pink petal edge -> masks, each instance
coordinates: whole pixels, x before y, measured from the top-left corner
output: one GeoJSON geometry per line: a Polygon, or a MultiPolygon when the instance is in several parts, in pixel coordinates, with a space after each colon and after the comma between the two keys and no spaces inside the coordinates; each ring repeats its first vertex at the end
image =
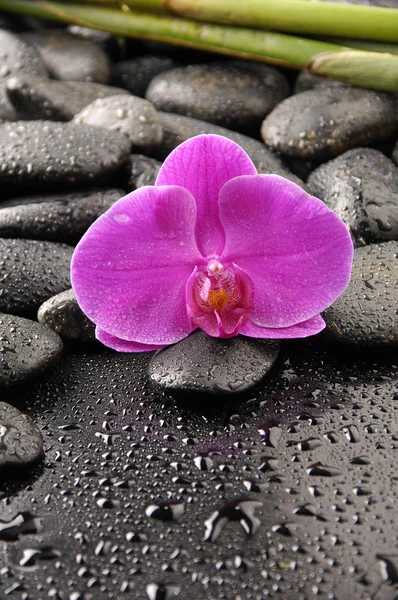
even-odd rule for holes
{"type": "Polygon", "coordinates": [[[234,262],[248,273],[253,280],[255,288],[254,308],[251,320],[260,327],[275,328],[289,327],[307,320],[323,311],[344,291],[350,279],[353,254],[353,245],[347,228],[340,218],[320,200],[310,196],[295,184],[276,175],[258,175],[235,178],[224,185],[220,193],[220,217],[226,233],[226,243],[224,252],[220,260],[224,262],[234,262]]]}
{"type": "Polygon", "coordinates": [[[179,145],[166,159],[158,175],[155,185],[179,185],[189,190],[196,200],[198,217],[196,227],[196,236],[198,247],[204,256],[222,253],[225,241],[224,230],[219,217],[218,198],[220,190],[227,181],[241,175],[256,175],[257,171],[249,157],[238,144],[222,136],[207,134],[194,137],[179,145]]]}
{"type": "Polygon", "coordinates": [[[96,339],[106,346],[119,352],[141,352],[158,350],[163,349],[167,345],[155,345],[143,344],[132,341],[125,340],[114,336],[97,327],[95,333],[96,339]]]}
{"type": "Polygon", "coordinates": [[[242,327],[239,332],[241,334],[250,337],[267,339],[284,339],[303,338],[315,335],[324,329],[326,325],[323,319],[319,314],[306,321],[284,328],[271,328],[261,327],[249,320],[242,327]]]}

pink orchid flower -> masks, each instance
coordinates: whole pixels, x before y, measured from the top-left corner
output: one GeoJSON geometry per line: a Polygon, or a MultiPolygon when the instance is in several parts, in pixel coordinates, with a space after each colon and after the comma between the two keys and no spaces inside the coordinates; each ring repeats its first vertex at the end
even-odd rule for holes
{"type": "Polygon", "coordinates": [[[105,345],[123,352],[156,350],[179,341],[199,327],[213,337],[228,338],[239,334],[260,338],[297,338],[315,335],[326,326],[319,313],[331,304],[344,290],[349,282],[354,249],[347,227],[322,201],[310,196],[294,183],[275,175],[259,175],[247,154],[234,142],[217,135],[201,135],[190,139],[176,148],[164,162],[155,185],[138,189],[117,202],[90,227],[76,248],[72,260],[72,285],[82,311],[96,324],[96,337],[105,345]]]}

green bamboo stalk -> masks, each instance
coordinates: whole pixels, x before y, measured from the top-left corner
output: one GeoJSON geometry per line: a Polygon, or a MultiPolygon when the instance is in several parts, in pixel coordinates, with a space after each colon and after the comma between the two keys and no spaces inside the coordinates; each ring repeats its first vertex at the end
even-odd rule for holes
{"type": "MultiPolygon", "coordinates": [[[[373,52],[387,53],[394,54],[398,54],[398,44],[358,39],[333,37],[333,36],[324,37],[316,35],[315,39],[328,43],[373,52]]],[[[146,11],[167,12],[166,4],[168,0],[124,0],[123,5],[131,8],[142,9],[146,11]]],[[[121,0],[80,0],[79,4],[100,4],[120,7],[122,3],[121,0]]],[[[66,3],[69,0],[59,0],[66,3]]],[[[304,0],[307,2],[313,2],[313,0],[304,0]]]]}
{"type": "Polygon", "coordinates": [[[309,63],[309,71],[315,74],[334,78],[344,82],[380,90],[398,91],[398,57],[391,54],[371,53],[351,50],[351,48],[284,34],[260,31],[248,28],[215,25],[195,22],[191,20],[135,11],[124,11],[91,4],[69,4],[44,0],[0,0],[0,9],[69,23],[73,23],[122,35],[154,40],[256,60],[275,63],[296,68],[305,68],[309,63]]]}
{"type": "Polygon", "coordinates": [[[325,42],[338,44],[355,49],[367,51],[371,52],[386,53],[391,54],[398,55],[398,44],[378,42],[373,41],[350,39],[352,38],[340,38],[328,36],[329,37],[317,37],[315,38],[325,42]]]}
{"type": "Polygon", "coordinates": [[[398,42],[398,10],[349,4],[341,4],[330,2],[308,2],[308,0],[165,0],[165,5],[172,12],[185,17],[212,22],[261,28],[305,34],[324,35],[391,42],[398,42]]]}
{"type": "Polygon", "coordinates": [[[144,10],[145,11],[168,12],[166,4],[167,4],[167,0],[100,0],[73,0],[81,4],[99,4],[122,7],[123,6],[134,9],[144,10]]]}
{"type": "MultiPolygon", "coordinates": [[[[398,10],[394,9],[327,2],[316,2],[309,0],[80,0],[80,3],[90,4],[95,2],[113,5],[117,4],[132,8],[148,11],[168,11],[177,15],[211,22],[276,30],[303,34],[322,35],[389,42],[398,42],[398,10]]],[[[349,45],[342,40],[341,44],[349,45]]]]}
{"type": "Polygon", "coordinates": [[[375,52],[349,51],[344,52],[328,52],[315,56],[309,64],[307,70],[311,73],[318,76],[331,77],[343,82],[365,87],[370,87],[374,89],[388,91],[398,91],[398,57],[390,54],[380,54],[375,52]]]}
{"type": "Polygon", "coordinates": [[[68,23],[72,23],[106,31],[121,35],[153,40],[255,60],[301,69],[305,67],[312,57],[321,52],[348,50],[346,47],[278,33],[259,31],[248,28],[232,27],[200,23],[190,20],[136,11],[123,12],[122,10],[93,5],[69,4],[44,0],[0,0],[0,9],[68,23]]]}

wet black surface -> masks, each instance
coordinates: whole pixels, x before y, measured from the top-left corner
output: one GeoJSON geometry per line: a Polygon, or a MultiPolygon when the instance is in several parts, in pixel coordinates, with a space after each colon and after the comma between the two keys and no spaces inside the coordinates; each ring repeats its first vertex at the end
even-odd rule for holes
{"type": "Polygon", "coordinates": [[[150,355],[124,355],[70,351],[50,378],[29,390],[12,396],[12,402],[31,415],[41,428],[45,442],[45,463],[33,469],[29,481],[16,478],[0,482],[0,545],[4,559],[0,577],[0,598],[109,598],[194,598],[199,600],[226,598],[320,598],[393,600],[398,594],[398,576],[395,526],[397,483],[395,455],[398,445],[396,416],[398,353],[362,353],[308,341],[290,343],[279,366],[270,379],[244,397],[203,399],[195,406],[156,389],[148,382],[146,371],[150,355]]]}

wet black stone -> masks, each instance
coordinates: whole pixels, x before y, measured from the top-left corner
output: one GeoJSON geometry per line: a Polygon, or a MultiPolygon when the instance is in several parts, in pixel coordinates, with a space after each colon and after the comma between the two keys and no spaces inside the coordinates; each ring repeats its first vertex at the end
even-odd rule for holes
{"type": "Polygon", "coordinates": [[[385,156],[376,150],[359,148],[347,152],[335,159],[321,166],[310,175],[307,184],[310,192],[322,200],[335,212],[339,215],[348,226],[355,242],[359,245],[366,243],[376,243],[393,240],[398,240],[398,168],[385,156]]]}
{"type": "Polygon", "coordinates": [[[365,145],[393,138],[398,131],[398,98],[392,94],[345,86],[318,88],[297,94],[280,103],[264,121],[261,128],[261,135],[266,145],[276,151],[291,157],[322,161],[336,156],[354,147],[365,145]]]}
{"type": "Polygon", "coordinates": [[[398,140],[394,147],[392,153],[391,157],[393,161],[394,161],[397,166],[398,164],[398,140]]]}
{"type": "Polygon", "coordinates": [[[135,149],[144,151],[149,150],[159,145],[162,139],[163,132],[159,116],[156,110],[152,104],[146,100],[134,96],[124,95],[119,95],[97,100],[85,107],[74,119],[75,124],[93,126],[119,132],[127,137],[135,149]]]}
{"type": "Polygon", "coordinates": [[[154,185],[156,179],[162,163],[152,158],[139,154],[132,154],[126,166],[126,186],[130,189],[136,189],[143,186],[154,185]]]}
{"type": "Polygon", "coordinates": [[[313,170],[319,166],[319,162],[312,161],[294,158],[285,157],[285,160],[288,167],[292,172],[295,175],[303,181],[306,182],[310,174],[313,170]]]}
{"type": "Polygon", "coordinates": [[[149,375],[152,381],[164,389],[187,393],[192,392],[204,394],[229,394],[244,392],[260,382],[274,364],[278,355],[280,346],[278,342],[272,341],[265,342],[243,337],[237,337],[225,340],[213,338],[201,331],[197,331],[178,343],[156,353],[149,366],[149,375]]]}
{"type": "Polygon", "coordinates": [[[75,245],[93,222],[102,214],[111,207],[113,203],[125,195],[124,190],[112,188],[88,188],[84,191],[74,191],[15,198],[0,204],[0,238],[22,238],[52,241],[75,245]]]}
{"type": "Polygon", "coordinates": [[[323,315],[327,324],[327,333],[335,339],[349,344],[362,345],[396,345],[398,341],[398,242],[392,241],[379,244],[371,245],[356,249],[355,253],[351,280],[347,289],[323,315]]]}
{"type": "MultiPolygon", "coordinates": [[[[23,383],[51,369],[60,359],[63,348],[61,339],[51,330],[35,322],[22,318],[0,313],[0,389],[8,388],[15,385],[23,383]]],[[[2,422],[0,409],[0,466],[2,461],[1,442],[1,428],[2,422]]]]}
{"type": "Polygon", "coordinates": [[[38,312],[38,321],[56,332],[63,340],[69,340],[86,342],[95,340],[95,326],[82,312],[78,304],[72,289],[60,293],[43,303],[38,312]]]}
{"type": "Polygon", "coordinates": [[[18,76],[10,78],[6,81],[6,92],[10,102],[22,119],[35,119],[61,121],[69,121],[88,105],[100,98],[119,95],[127,95],[126,91],[119,88],[88,82],[73,82],[46,80],[18,76]]]}
{"type": "Polygon", "coordinates": [[[39,430],[30,417],[9,404],[0,401],[0,471],[4,469],[23,467],[37,461],[41,455],[43,444],[43,439],[39,430]]]}
{"type": "Polygon", "coordinates": [[[279,157],[259,141],[244,135],[216,125],[181,115],[159,112],[163,129],[163,137],[162,142],[158,148],[153,153],[156,158],[164,160],[170,152],[180,144],[191,137],[205,133],[225,136],[238,144],[248,153],[259,173],[266,174],[276,174],[291,180],[299,185],[303,186],[303,182],[290,171],[279,157]]]}
{"type": "Polygon", "coordinates": [[[320,77],[304,71],[301,71],[298,76],[295,83],[294,90],[295,94],[314,89],[321,87],[339,87],[343,86],[347,87],[347,84],[342,83],[342,82],[325,77],[320,77]]]}
{"type": "Polygon", "coordinates": [[[19,239],[0,239],[0,311],[23,316],[29,316],[35,314],[40,305],[48,299],[60,292],[70,288],[70,262],[73,250],[70,246],[48,242],[19,239]]]}
{"type": "Polygon", "coordinates": [[[10,76],[22,74],[44,78],[48,78],[48,72],[39,54],[34,46],[17,35],[0,28],[0,80],[4,80],[10,76]]]}
{"type": "Polygon", "coordinates": [[[159,74],[177,67],[177,63],[172,59],[167,57],[152,55],[146,55],[119,62],[113,65],[112,74],[112,83],[117,86],[124,88],[136,96],[144,97],[148,86],[152,80],[159,74]]]}
{"type": "Polygon", "coordinates": [[[288,84],[283,75],[273,68],[262,65],[248,65],[243,61],[230,61],[177,68],[161,74],[154,78],[147,89],[146,97],[160,110],[179,114],[245,132],[257,131],[264,117],[284,98],[288,95],[288,84]]]}
{"type": "Polygon", "coordinates": [[[7,80],[0,83],[0,120],[8,120],[12,121],[19,120],[20,116],[11,102],[8,96],[6,85],[7,85],[7,80]]]}
{"type": "Polygon", "coordinates": [[[61,29],[44,29],[39,31],[23,34],[23,38],[36,47],[52,78],[67,81],[89,81],[107,84],[110,79],[110,62],[105,52],[96,44],[90,40],[80,39],[76,36],[61,29]]]}
{"type": "Polygon", "coordinates": [[[82,26],[78,25],[69,25],[66,29],[67,33],[72,35],[80,39],[92,41],[106,51],[111,49],[117,41],[115,37],[111,33],[82,26]]]}
{"type": "Polygon", "coordinates": [[[95,182],[96,184],[108,181],[129,157],[130,144],[126,137],[122,134],[93,127],[43,121],[22,121],[13,123],[0,124],[0,182],[9,184],[16,187],[47,186],[59,185],[70,186],[95,182]]]}

